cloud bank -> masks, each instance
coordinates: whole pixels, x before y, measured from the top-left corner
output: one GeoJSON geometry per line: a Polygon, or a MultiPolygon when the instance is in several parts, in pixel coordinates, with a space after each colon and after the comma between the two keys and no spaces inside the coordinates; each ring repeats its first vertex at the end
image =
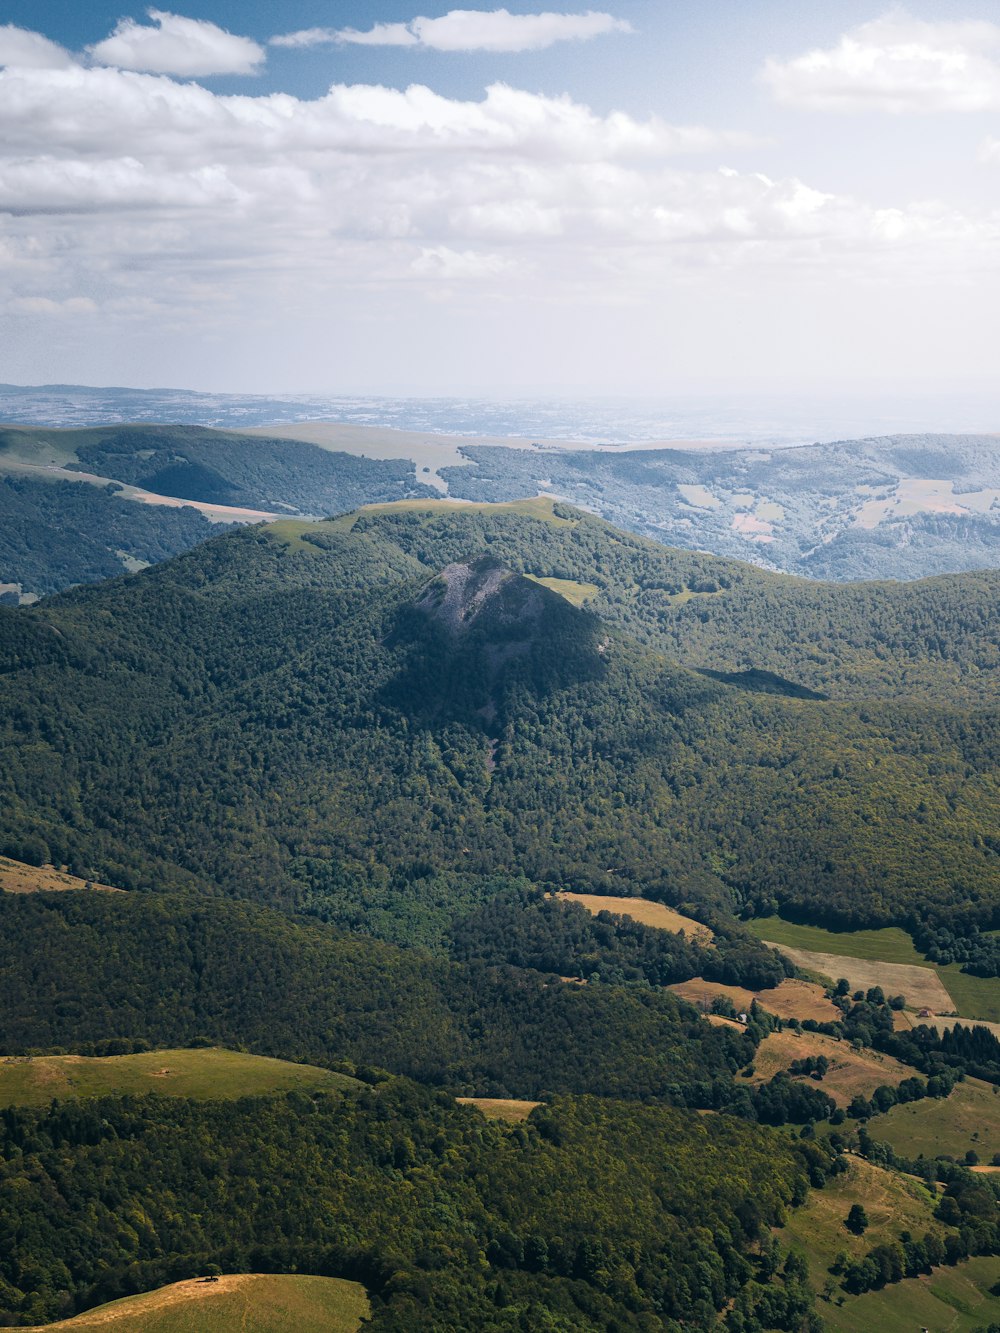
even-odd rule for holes
{"type": "Polygon", "coordinates": [[[896,114],[940,112],[980,112],[1000,109],[1000,26],[986,21],[924,22],[897,10],[885,18],[861,25],[845,34],[834,48],[813,50],[784,62],[772,59],[767,62],[761,77],[777,100],[786,105],[821,111],[879,111],[896,114]]]}
{"type": "MultiPolygon", "coordinates": [[[[664,344],[693,364],[716,366],[725,346],[733,364],[783,376],[825,338],[824,375],[853,357],[866,371],[890,344],[898,361],[941,355],[958,360],[987,345],[1000,250],[1000,212],[928,201],[881,208],[788,171],[746,169],[749,136],[590,107],[583,101],[494,83],[477,98],[448,97],[418,83],[402,90],[370,83],[336,83],[320,97],[222,95],[188,79],[196,65],[236,69],[243,57],[214,36],[222,30],[198,23],[184,50],[162,47],[158,58],[177,75],[80,62],[38,34],[0,27],[0,307],[11,378],[39,378],[39,356],[55,358],[51,377],[127,382],[131,356],[148,349],[135,379],[189,381],[242,382],[329,387],[335,351],[357,375],[370,366],[406,367],[421,386],[494,385],[520,355],[523,375],[548,376],[550,365],[570,366],[582,387],[630,383],[637,364],[657,384],[664,344]],[[956,304],[952,319],[923,320],[922,292],[956,304]],[[468,378],[451,379],[460,360],[468,378]]],[[[148,41],[125,25],[124,46],[104,58],[152,64],[148,41]]],[[[155,10],[153,37],[177,31],[155,10]]],[[[982,151],[983,161],[1000,159],[993,140],[982,151]]]]}
{"type": "Polygon", "coordinates": [[[366,31],[352,29],[312,28],[271,38],[271,45],[296,48],[328,44],[417,47],[444,52],[475,52],[513,53],[542,50],[562,41],[582,41],[613,33],[631,33],[631,24],[606,13],[590,11],[579,14],[542,13],[516,16],[504,8],[492,11],[454,10],[439,18],[417,17],[407,22],[379,23],[366,31]]]}
{"type": "Polygon", "coordinates": [[[124,69],[188,77],[254,74],[266,58],[265,50],[251,39],[233,34],[208,21],[183,17],[151,8],[148,13],[152,25],[143,25],[129,18],[122,19],[108,38],[87,48],[89,55],[95,62],[124,69]]]}

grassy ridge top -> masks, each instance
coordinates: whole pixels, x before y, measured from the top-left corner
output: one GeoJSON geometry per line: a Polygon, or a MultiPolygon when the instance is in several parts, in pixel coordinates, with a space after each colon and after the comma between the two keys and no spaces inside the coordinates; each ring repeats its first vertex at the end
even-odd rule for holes
{"type": "Polygon", "coordinates": [[[0,1057],[0,1106],[46,1106],[54,1097],[60,1100],[146,1093],[201,1099],[227,1099],[289,1091],[328,1091],[360,1086],[356,1080],[333,1071],[220,1048],[167,1049],[122,1056],[86,1057],[76,1055],[0,1057]]]}
{"type": "Polygon", "coordinates": [[[36,1327],[28,1333],[87,1333],[98,1328],[111,1333],[356,1333],[370,1313],[368,1298],[359,1284],[331,1278],[296,1275],[243,1274],[223,1276],[211,1283],[199,1278],[174,1284],[155,1291],[111,1302],[70,1319],[36,1327]]]}

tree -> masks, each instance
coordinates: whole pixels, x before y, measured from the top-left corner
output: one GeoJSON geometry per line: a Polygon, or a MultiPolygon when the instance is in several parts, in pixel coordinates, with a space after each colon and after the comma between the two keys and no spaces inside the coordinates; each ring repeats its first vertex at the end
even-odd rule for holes
{"type": "Polygon", "coordinates": [[[869,1219],[865,1210],[861,1204],[856,1203],[851,1206],[844,1225],[854,1234],[861,1236],[869,1226],[869,1219]]]}

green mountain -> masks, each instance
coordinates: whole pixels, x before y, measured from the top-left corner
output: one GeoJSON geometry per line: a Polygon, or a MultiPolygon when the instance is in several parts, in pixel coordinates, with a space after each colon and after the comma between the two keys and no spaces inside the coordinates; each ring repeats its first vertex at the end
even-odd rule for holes
{"type": "Polygon", "coordinates": [[[950,1161],[904,1160],[876,1136],[892,1106],[934,1107],[964,1074],[1000,1080],[1000,1044],[986,1028],[896,1031],[897,1010],[880,989],[789,987],[821,1014],[784,1034],[765,1000],[791,968],[738,920],[777,908],[832,925],[904,924],[966,946],[991,970],[989,928],[1000,923],[994,575],[836,589],[646,542],[569,507],[534,501],[497,509],[412,501],[313,523],[292,520],[229,532],[146,571],[0,612],[0,853],[131,891],[0,894],[0,1052],[18,1062],[42,1052],[93,1057],[215,1044],[346,1073],[345,1087],[211,1101],[144,1095],[62,1097],[47,1107],[5,1106],[0,1124],[0,1324],[31,1325],[208,1271],[325,1273],[363,1282],[379,1330],[708,1331],[819,1330],[820,1283],[848,1326],[859,1294],[885,1288],[887,1307],[906,1309],[904,1281],[1000,1249],[995,1182],[950,1161]],[[661,898],[709,927],[692,938],[556,899],[557,887],[661,898]],[[876,1221],[877,1243],[851,1234],[849,1259],[837,1260],[849,1204],[825,1183],[850,1171],[846,1145],[868,1157],[870,1191],[850,1194],[876,1221]],[[834,1039],[873,1049],[895,1085],[867,1086],[847,1105],[830,1070],[834,1039]],[[742,1022],[703,1016],[665,987],[694,979],[707,995],[733,985],[764,993],[742,1022]],[[893,1168],[921,1230],[901,1235],[877,1211],[878,1177],[893,1168]],[[800,1222],[816,1267],[773,1235],[814,1189],[822,1202],[800,1222]],[[454,1101],[457,1094],[504,1101],[510,1125],[454,1101]],[[773,1036],[802,1055],[768,1078],[773,1036]]]}
{"type": "MultiPolygon", "coordinates": [[[[760,660],[748,636],[736,664],[721,654],[705,672],[678,665],[661,651],[669,634],[643,608],[653,580],[683,588],[679,613],[707,598],[729,607],[714,638],[722,645],[749,623],[762,575],[653,547],[570,510],[535,506],[528,511],[387,510],[308,527],[287,523],[229,534],[141,575],[5,613],[0,685],[0,816],[6,854],[67,863],[76,873],[129,887],[192,888],[292,906],[356,927],[373,911],[376,931],[406,940],[451,912],[494,895],[498,877],[762,913],[780,906],[841,926],[948,922],[960,932],[1000,920],[994,680],[985,577],[921,588],[870,590],[881,617],[861,619],[856,590],[791,586],[783,624],[766,619],[776,593],[755,602],[766,624],[760,660]],[[821,660],[808,680],[776,654],[810,616],[824,621],[821,660]],[[914,681],[913,698],[858,699],[878,642],[887,677],[914,681]],[[599,616],[538,584],[538,578],[592,582],[599,616]],[[926,624],[897,645],[879,629],[915,599],[926,624]],[[956,676],[982,704],[976,711],[943,703],[956,676]],[[944,598],[955,614],[932,636],[933,608],[944,598]]],[[[705,658],[710,632],[691,654],[705,658]]]]}

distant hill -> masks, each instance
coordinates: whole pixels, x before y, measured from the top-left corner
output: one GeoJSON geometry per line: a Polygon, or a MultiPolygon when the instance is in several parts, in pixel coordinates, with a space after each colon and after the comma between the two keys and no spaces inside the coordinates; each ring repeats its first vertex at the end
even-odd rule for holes
{"type": "MultiPolygon", "coordinates": [[[[486,502],[519,500],[543,493],[558,496],[633,531],[677,547],[748,561],[769,570],[834,581],[917,578],[994,567],[1000,562],[1000,436],[923,435],[879,437],[787,448],[581,448],[549,442],[531,446],[452,439],[448,449],[464,463],[428,471],[427,434],[375,432],[368,457],[364,437],[338,448],[336,431],[309,443],[292,424],[252,433],[193,425],[137,422],[57,429],[40,426],[0,427],[0,597],[34,596],[156,562],[207,537],[211,522],[254,522],[279,515],[323,517],[366,504],[436,496],[446,486],[452,498],[486,502]]],[[[190,408],[180,396],[176,405],[182,420],[190,408]]]]}
{"type": "Polygon", "coordinates": [[[545,491],[584,506],[614,523],[671,544],[749,560],[771,569],[823,579],[915,578],[1000,564],[1000,436],[913,435],[890,436],[790,448],[586,450],[463,445],[462,453],[475,465],[443,469],[452,496],[477,500],[508,500],[545,491]]]}
{"type": "Polygon", "coordinates": [[[0,426],[0,601],[15,602],[81,583],[101,580],[163,560],[211,536],[215,524],[251,522],[284,513],[320,516],[370,502],[437,494],[431,487],[417,481],[413,463],[403,460],[377,460],[329,451],[303,442],[210,430],[195,426],[136,424],[69,430],[0,426]]]}

